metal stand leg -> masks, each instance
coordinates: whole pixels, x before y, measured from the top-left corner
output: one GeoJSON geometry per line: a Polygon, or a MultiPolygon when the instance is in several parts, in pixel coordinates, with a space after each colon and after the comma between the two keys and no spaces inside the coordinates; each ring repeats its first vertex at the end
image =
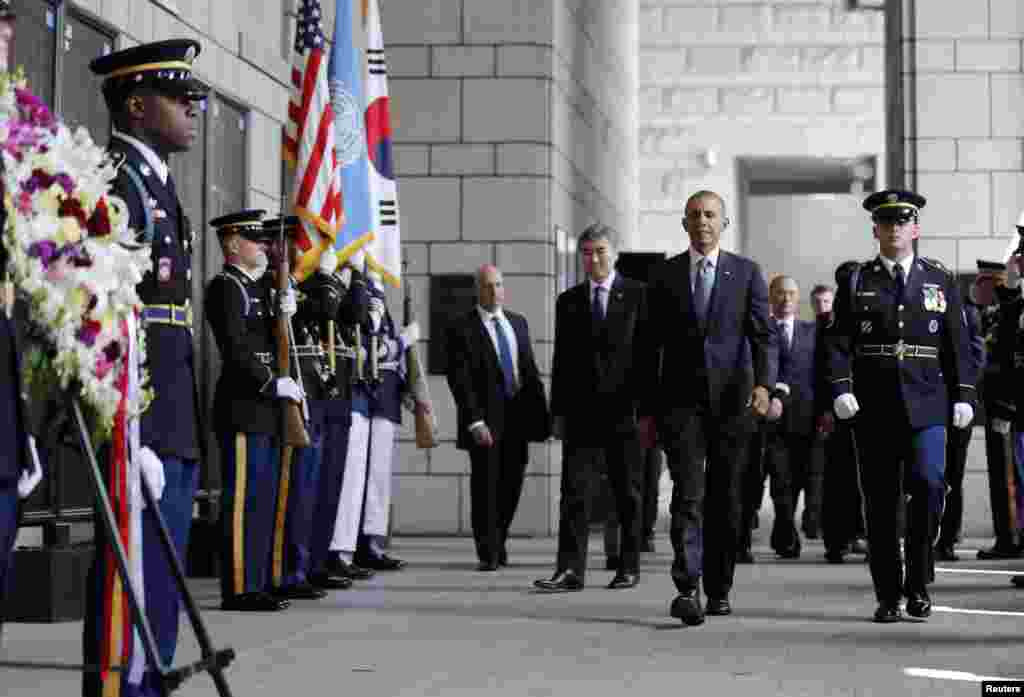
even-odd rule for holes
{"type": "Polygon", "coordinates": [[[134,625],[140,634],[148,663],[160,675],[160,691],[165,697],[180,687],[185,680],[200,672],[209,672],[221,697],[231,697],[231,692],[222,672],[236,656],[232,648],[215,651],[187,585],[185,574],[158,506],[146,481],[141,487],[148,510],[156,523],[164,552],[169,560],[177,586],[201,648],[203,659],[173,670],[162,664],[148,619],[141,609],[140,590],[133,585],[128,569],[127,555],[119,535],[110,501],[94,451],[78,397],[73,397],[72,405],[81,443],[89,463],[91,476],[100,506],[99,516],[108,536],[121,578],[127,591],[134,625]]]}

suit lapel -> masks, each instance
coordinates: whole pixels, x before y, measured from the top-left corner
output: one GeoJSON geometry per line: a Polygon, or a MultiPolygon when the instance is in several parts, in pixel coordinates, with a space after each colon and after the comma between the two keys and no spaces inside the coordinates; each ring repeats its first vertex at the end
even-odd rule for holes
{"type": "Polygon", "coordinates": [[[484,321],[478,310],[474,309],[471,316],[471,325],[473,325],[478,342],[485,346],[484,353],[490,357],[492,363],[500,369],[500,362],[495,348],[487,329],[484,325],[484,321]]]}
{"type": "Polygon", "coordinates": [[[681,292],[683,308],[687,309],[692,317],[696,318],[696,313],[693,299],[692,284],[694,280],[693,275],[691,257],[688,250],[679,257],[682,268],[680,271],[684,282],[682,283],[681,292]]]}
{"type": "Polygon", "coordinates": [[[604,331],[610,343],[616,342],[616,338],[621,336],[621,332],[626,312],[626,299],[621,275],[617,275],[610,291],[604,326],[604,331]]]}
{"type": "Polygon", "coordinates": [[[708,308],[706,323],[706,333],[710,334],[717,321],[720,309],[724,303],[728,289],[728,285],[732,279],[732,265],[730,257],[726,252],[720,251],[708,308]]]}
{"type": "Polygon", "coordinates": [[[906,283],[905,296],[903,300],[906,304],[911,305],[915,303],[917,298],[923,298],[923,294],[924,270],[917,259],[915,258],[908,276],[906,283]]]}

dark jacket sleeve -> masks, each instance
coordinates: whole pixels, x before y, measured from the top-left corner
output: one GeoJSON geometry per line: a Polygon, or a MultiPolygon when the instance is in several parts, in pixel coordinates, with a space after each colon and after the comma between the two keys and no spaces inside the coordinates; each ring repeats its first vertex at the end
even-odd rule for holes
{"type": "Polygon", "coordinates": [[[855,278],[854,274],[859,274],[859,264],[849,262],[839,267],[836,272],[837,289],[833,309],[833,319],[825,331],[825,374],[832,398],[853,391],[852,358],[852,350],[854,333],[852,307],[855,278]]]}
{"type": "Polygon", "coordinates": [[[524,433],[528,441],[543,442],[550,437],[550,414],[544,387],[534,355],[527,322],[523,316],[517,316],[516,321],[522,333],[516,338],[519,343],[520,373],[523,384],[521,388],[524,393],[521,397],[524,401],[521,413],[526,421],[524,433]]]}
{"type": "Polygon", "coordinates": [[[965,402],[973,404],[978,400],[976,390],[977,374],[971,352],[971,345],[967,321],[958,286],[951,274],[945,288],[947,297],[945,343],[942,354],[950,356],[945,362],[944,368],[949,394],[954,402],[965,402]]]}
{"type": "Polygon", "coordinates": [[[551,390],[551,399],[550,410],[553,417],[566,416],[564,401],[565,384],[568,379],[566,362],[569,355],[568,342],[571,329],[569,325],[571,318],[568,309],[570,299],[567,291],[559,295],[556,301],[555,338],[552,361],[551,390]]]}
{"type": "Polygon", "coordinates": [[[465,427],[476,422],[485,420],[483,401],[477,394],[471,370],[473,363],[468,335],[467,318],[462,318],[449,328],[447,339],[448,352],[447,361],[447,380],[457,408],[458,416],[458,423],[465,427]]]}
{"type": "Polygon", "coordinates": [[[207,289],[205,304],[205,315],[211,326],[222,360],[226,363],[233,364],[236,374],[243,377],[255,392],[264,392],[269,388],[275,377],[270,367],[259,360],[251,347],[246,318],[246,302],[240,287],[232,281],[221,276],[212,280],[207,289]]]}
{"type": "Polygon", "coordinates": [[[754,374],[754,384],[772,390],[777,380],[779,365],[779,347],[777,333],[770,320],[768,289],[759,266],[751,261],[753,266],[750,276],[747,313],[745,324],[745,332],[750,344],[754,374]]]}

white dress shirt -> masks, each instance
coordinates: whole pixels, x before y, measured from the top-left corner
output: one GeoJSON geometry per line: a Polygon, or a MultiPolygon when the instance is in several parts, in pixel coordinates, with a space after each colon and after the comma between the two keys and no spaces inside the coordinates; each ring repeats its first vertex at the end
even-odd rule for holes
{"type": "Polygon", "coordinates": [[[795,324],[795,319],[794,315],[789,317],[776,319],[782,339],[786,341],[786,347],[791,349],[794,334],[795,324]]]}
{"type": "MultiPolygon", "coordinates": [[[[500,351],[494,321],[495,317],[502,327],[509,344],[513,366],[514,382],[517,387],[520,383],[518,361],[518,346],[515,331],[500,307],[493,313],[478,305],[477,310],[484,328],[490,338],[500,365],[500,351]]],[[[471,432],[486,423],[481,420],[471,424],[467,427],[471,432]]]]}
{"type": "Polygon", "coordinates": [[[156,174],[163,185],[166,185],[169,172],[169,168],[166,162],[161,159],[154,150],[141,141],[114,128],[112,131],[112,135],[128,143],[136,148],[142,155],[146,162],[156,174]]]}
{"type": "Polygon", "coordinates": [[[616,273],[613,269],[608,277],[599,283],[589,280],[589,297],[592,306],[595,289],[600,287],[605,290],[599,296],[602,306],[602,315],[607,317],[608,304],[611,290],[616,277],[616,273]]]}
{"type": "Polygon", "coordinates": [[[909,284],[909,278],[915,257],[913,253],[899,260],[890,259],[880,254],[879,258],[891,277],[895,280],[895,273],[894,268],[896,263],[900,264],[903,270],[905,283],[909,284]]]}

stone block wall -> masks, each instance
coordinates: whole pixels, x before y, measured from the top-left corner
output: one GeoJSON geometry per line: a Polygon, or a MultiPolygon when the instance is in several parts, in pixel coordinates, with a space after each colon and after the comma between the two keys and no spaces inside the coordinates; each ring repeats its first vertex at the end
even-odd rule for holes
{"type": "Polygon", "coordinates": [[[643,0],[640,5],[639,224],[634,247],[677,253],[688,245],[680,226],[686,195],[705,187],[723,194],[733,213],[733,225],[725,232],[724,246],[740,251],[746,222],[738,217],[736,157],[753,156],[849,157],[884,153],[884,20],[881,12],[849,12],[845,0],[643,0]]]}

